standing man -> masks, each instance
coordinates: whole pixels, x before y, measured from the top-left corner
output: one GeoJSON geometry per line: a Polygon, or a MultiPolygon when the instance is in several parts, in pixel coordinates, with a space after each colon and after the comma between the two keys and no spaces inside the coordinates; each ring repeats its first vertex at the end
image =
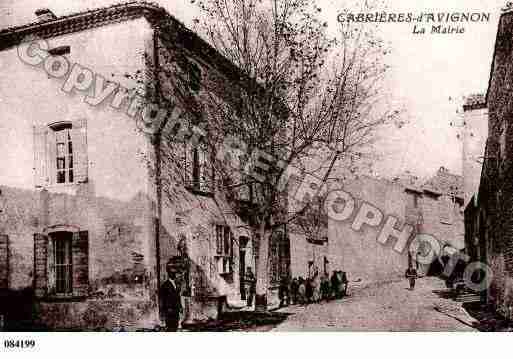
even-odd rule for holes
{"type": "Polygon", "coordinates": [[[247,289],[247,296],[246,294],[247,302],[247,306],[250,307],[253,305],[253,300],[256,290],[256,279],[252,271],[251,267],[248,266],[246,272],[245,284],[247,289]]]}
{"type": "Polygon", "coordinates": [[[417,276],[417,272],[415,268],[414,267],[410,265],[406,271],[405,273],[405,277],[409,279],[410,289],[410,290],[414,290],[415,284],[415,280],[417,276]]]}
{"type": "Polygon", "coordinates": [[[342,288],[343,288],[342,290],[343,296],[347,296],[348,283],[349,283],[347,275],[348,274],[344,271],[340,271],[342,288]]]}
{"type": "Polygon", "coordinates": [[[288,275],[283,275],[281,278],[279,288],[279,295],[280,303],[279,307],[288,306],[290,303],[290,279],[288,275]]]}
{"type": "Polygon", "coordinates": [[[168,261],[166,268],[168,279],[161,285],[160,292],[162,313],[164,314],[165,318],[167,331],[172,332],[176,332],[178,328],[180,315],[183,311],[181,303],[180,291],[176,284],[176,272],[171,263],[168,261]]]}

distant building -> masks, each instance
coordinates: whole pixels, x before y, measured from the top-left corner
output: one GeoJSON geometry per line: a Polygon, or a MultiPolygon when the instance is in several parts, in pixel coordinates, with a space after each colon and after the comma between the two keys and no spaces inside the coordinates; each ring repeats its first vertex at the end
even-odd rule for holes
{"type": "Polygon", "coordinates": [[[470,95],[466,100],[463,106],[463,162],[462,166],[463,170],[464,192],[464,208],[469,202],[471,197],[478,191],[481,174],[482,164],[484,160],[484,153],[487,135],[488,135],[488,110],[486,104],[486,98],[482,95],[470,95]]]}
{"type": "MultiPolygon", "coordinates": [[[[384,217],[378,227],[363,226],[359,232],[350,228],[356,214],[346,221],[336,221],[329,218],[328,253],[328,260],[331,268],[344,270],[354,279],[360,278],[368,282],[379,282],[402,277],[409,262],[416,263],[415,252],[411,258],[408,253],[408,247],[400,254],[393,249],[396,239],[391,239],[384,245],[376,241],[388,216],[393,216],[398,220],[394,228],[399,231],[404,230],[405,223],[414,228],[409,238],[410,242],[416,234],[428,234],[434,237],[441,243],[439,256],[443,256],[448,247],[460,251],[464,246],[463,200],[463,181],[461,176],[453,174],[442,166],[433,177],[423,183],[414,175],[409,173],[400,176],[393,181],[366,177],[361,177],[344,185],[343,190],[351,194],[356,201],[355,208],[356,213],[364,202],[376,207],[382,212],[384,217]]],[[[431,267],[419,265],[419,271],[424,274],[429,274],[431,267]]],[[[440,271],[440,266],[435,265],[430,271],[440,271]]],[[[293,261],[296,254],[293,250],[291,256],[293,261]]]]}

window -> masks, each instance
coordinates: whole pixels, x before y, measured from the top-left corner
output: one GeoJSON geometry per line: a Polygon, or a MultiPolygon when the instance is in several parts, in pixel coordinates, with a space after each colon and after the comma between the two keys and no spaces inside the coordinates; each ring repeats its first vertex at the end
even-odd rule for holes
{"type": "Polygon", "coordinates": [[[89,288],[89,271],[88,260],[89,256],[88,231],[73,232],[66,230],[62,230],[47,235],[38,233],[34,234],[34,290],[36,297],[56,296],[59,297],[82,297],[87,295],[89,288]]]}
{"type": "Polygon", "coordinates": [[[185,175],[186,187],[195,192],[201,194],[212,194],[214,190],[215,177],[214,174],[214,168],[212,164],[212,159],[205,144],[201,144],[192,148],[187,143],[184,145],[185,151],[185,175]]]}
{"type": "Polygon", "coordinates": [[[418,208],[418,196],[420,196],[416,193],[411,191],[407,191],[408,207],[410,208],[414,208],[414,209],[418,208]]]}
{"type": "Polygon", "coordinates": [[[450,197],[452,196],[443,196],[439,198],[439,208],[440,222],[446,224],[452,224],[453,222],[454,203],[452,198],[450,197]]]}
{"type": "Polygon", "coordinates": [[[67,124],[65,125],[53,128],[55,132],[56,146],[56,183],[73,183],[74,179],[73,170],[73,145],[71,137],[71,124],[67,124]]]}
{"type": "Polygon", "coordinates": [[[57,184],[75,184],[87,182],[88,172],[87,141],[87,135],[86,120],[82,119],[76,121],[55,123],[48,126],[40,126],[34,127],[34,164],[35,186],[40,187],[57,184]]]}
{"type": "Polygon", "coordinates": [[[231,231],[229,226],[223,225],[216,225],[216,255],[218,263],[218,274],[227,274],[232,273],[233,269],[233,235],[231,231]]]}
{"type": "Polygon", "coordinates": [[[61,232],[53,235],[51,237],[53,248],[52,258],[53,266],[52,270],[55,274],[55,294],[61,294],[68,295],[72,293],[72,233],[66,232],[61,232]]]}

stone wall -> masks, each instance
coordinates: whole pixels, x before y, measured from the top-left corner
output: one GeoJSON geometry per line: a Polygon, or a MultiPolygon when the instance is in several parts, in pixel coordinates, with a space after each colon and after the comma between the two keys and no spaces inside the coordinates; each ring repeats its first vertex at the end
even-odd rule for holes
{"type": "MultiPolygon", "coordinates": [[[[9,237],[9,289],[14,299],[20,292],[27,293],[33,303],[32,320],[44,328],[121,329],[152,328],[159,323],[156,303],[154,235],[155,200],[146,160],[152,148],[147,138],[138,133],[135,121],[125,114],[126,108],[117,110],[105,103],[95,107],[85,103],[83,98],[94,91],[93,85],[88,92],[73,91],[69,94],[61,90],[64,79],[52,78],[40,67],[32,67],[23,63],[16,54],[16,48],[9,48],[0,53],[5,72],[0,88],[3,100],[0,104],[0,111],[4,114],[0,123],[0,149],[4,155],[0,159],[0,180],[1,192],[0,233],[9,237]],[[49,294],[36,299],[32,291],[34,278],[34,237],[36,233],[47,235],[55,231],[88,231],[88,287],[84,298],[59,298],[49,294]],[[61,184],[51,183],[36,188],[34,128],[61,121],[74,121],[78,119],[86,120],[87,128],[84,132],[87,144],[87,175],[85,183],[61,184]]],[[[143,18],[48,39],[49,47],[70,46],[69,61],[88,67],[91,71],[128,87],[136,85],[126,79],[125,74],[141,70],[145,67],[144,52],[152,33],[149,25],[143,18]]],[[[14,301],[11,315],[13,319],[17,309],[14,301]]]]}
{"type": "Polygon", "coordinates": [[[513,69],[511,59],[513,52],[513,13],[509,12],[502,15],[499,23],[489,89],[487,94],[489,114],[487,147],[479,195],[480,209],[483,213],[484,219],[483,223],[485,227],[479,240],[484,242],[483,246],[486,250],[487,263],[493,272],[493,279],[487,293],[487,298],[489,302],[495,305],[499,312],[512,320],[513,294],[513,189],[513,174],[512,157],[513,149],[511,115],[513,110],[511,86],[513,79],[513,69]]]}

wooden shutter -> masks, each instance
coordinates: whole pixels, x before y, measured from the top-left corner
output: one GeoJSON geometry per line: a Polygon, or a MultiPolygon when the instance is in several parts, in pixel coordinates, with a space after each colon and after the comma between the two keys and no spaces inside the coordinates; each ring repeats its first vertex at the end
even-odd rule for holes
{"type": "Polygon", "coordinates": [[[56,159],[57,155],[57,138],[56,133],[53,129],[48,129],[46,137],[46,169],[47,167],[46,176],[46,184],[53,184],[57,183],[57,163],[56,159]]]}
{"type": "Polygon", "coordinates": [[[47,160],[47,136],[49,128],[45,126],[34,126],[33,134],[34,136],[34,181],[36,187],[42,187],[48,183],[47,160]]]}
{"type": "Polygon", "coordinates": [[[73,285],[73,296],[85,296],[88,294],[89,280],[89,269],[88,262],[89,254],[88,231],[81,231],[73,233],[72,250],[73,285]]]}
{"type": "Polygon", "coordinates": [[[51,236],[48,238],[47,249],[47,253],[48,253],[46,262],[47,264],[47,294],[51,295],[55,294],[56,286],[55,260],[55,256],[54,241],[51,236]]]}
{"type": "Polygon", "coordinates": [[[34,293],[36,297],[42,297],[47,294],[48,284],[47,269],[48,247],[48,237],[37,232],[34,236],[34,293]]]}
{"type": "Polygon", "coordinates": [[[8,235],[0,235],[0,289],[7,289],[9,285],[9,246],[8,235]]]}
{"type": "Polygon", "coordinates": [[[72,132],[73,158],[74,180],[75,183],[83,183],[87,182],[88,178],[88,159],[87,136],[87,119],[80,119],[72,122],[72,132]]]}

